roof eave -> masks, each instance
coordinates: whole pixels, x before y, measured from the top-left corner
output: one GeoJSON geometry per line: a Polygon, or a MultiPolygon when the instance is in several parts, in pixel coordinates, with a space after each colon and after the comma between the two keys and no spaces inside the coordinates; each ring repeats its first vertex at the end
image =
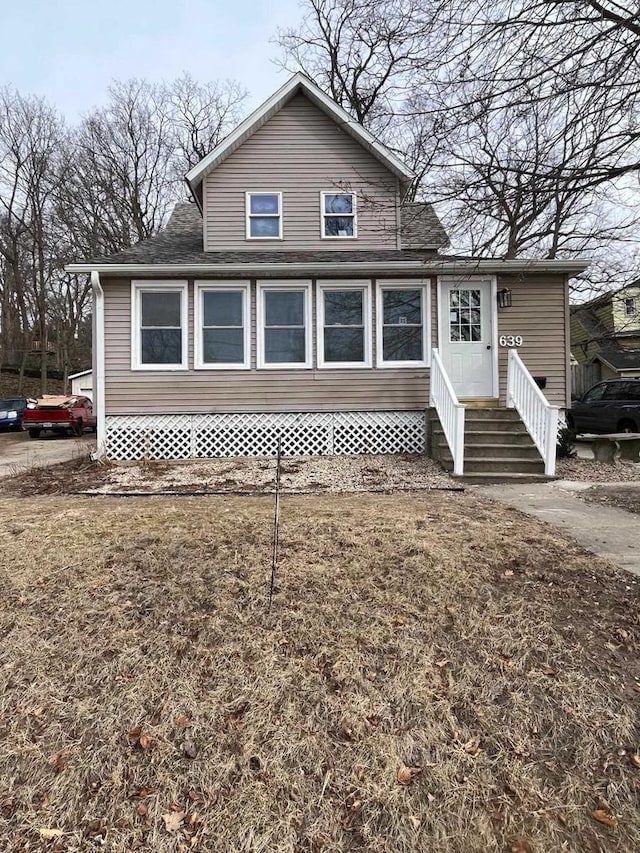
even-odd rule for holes
{"type": "Polygon", "coordinates": [[[293,273],[318,274],[342,272],[362,273],[388,270],[397,271],[421,271],[429,275],[482,274],[554,273],[568,275],[576,275],[587,269],[589,262],[585,260],[518,261],[514,260],[432,260],[394,260],[346,262],[338,259],[331,261],[295,263],[277,262],[262,263],[249,261],[242,263],[221,264],[209,263],[161,264],[137,263],[89,263],[71,264],[65,267],[65,271],[71,273],[89,273],[95,271],[105,275],[138,274],[171,275],[200,275],[204,273],[219,273],[249,275],[253,273],[288,274],[293,273]]]}

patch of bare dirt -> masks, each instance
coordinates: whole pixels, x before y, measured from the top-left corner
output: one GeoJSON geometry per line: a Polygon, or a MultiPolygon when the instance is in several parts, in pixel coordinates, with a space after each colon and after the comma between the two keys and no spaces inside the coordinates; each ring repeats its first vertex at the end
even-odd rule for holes
{"type": "Polygon", "coordinates": [[[267,612],[273,505],[262,498],[90,498],[59,496],[0,499],[0,849],[12,853],[27,851],[247,851],[407,853],[418,850],[476,853],[491,851],[631,851],[640,849],[639,580],[588,554],[549,526],[469,493],[431,492],[422,494],[286,496],[282,500],[280,555],[272,613],[267,612]]]}
{"type": "Polygon", "coordinates": [[[586,501],[619,508],[630,512],[640,514],[640,484],[637,486],[633,485],[617,486],[594,486],[581,492],[577,492],[576,496],[586,501]]]}
{"type": "Polygon", "coordinates": [[[640,463],[619,460],[612,463],[597,462],[591,459],[572,458],[574,459],[558,459],[556,469],[556,475],[562,479],[599,483],[622,482],[640,482],[640,463]]]}
{"type": "MultiPolygon", "coordinates": [[[[159,461],[144,461],[133,463],[95,463],[86,458],[41,470],[34,469],[10,481],[4,481],[0,487],[4,493],[25,496],[40,494],[65,494],[87,492],[98,494],[213,493],[269,494],[274,490],[276,460],[265,458],[224,458],[173,462],[159,461]]],[[[456,488],[455,484],[436,462],[423,455],[362,455],[333,457],[285,457],[281,464],[281,484],[283,492],[327,492],[331,493],[416,490],[432,488],[456,488]]]]}

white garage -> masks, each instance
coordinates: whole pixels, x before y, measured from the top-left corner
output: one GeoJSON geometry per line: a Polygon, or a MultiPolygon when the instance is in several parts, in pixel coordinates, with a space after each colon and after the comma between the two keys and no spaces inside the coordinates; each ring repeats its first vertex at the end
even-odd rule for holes
{"type": "Polygon", "coordinates": [[[86,396],[93,401],[93,370],[86,370],[68,376],[68,378],[71,383],[71,394],[76,395],[81,395],[86,396]]]}

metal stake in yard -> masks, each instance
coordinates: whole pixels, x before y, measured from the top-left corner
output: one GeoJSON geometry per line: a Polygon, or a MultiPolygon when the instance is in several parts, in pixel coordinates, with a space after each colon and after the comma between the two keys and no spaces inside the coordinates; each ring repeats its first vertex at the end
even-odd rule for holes
{"type": "Polygon", "coordinates": [[[279,434],[277,442],[276,469],[275,490],[274,522],[272,548],[272,560],[270,584],[268,610],[269,614],[271,611],[278,555],[279,535],[279,518],[280,496],[281,460],[281,437],[279,434]]]}

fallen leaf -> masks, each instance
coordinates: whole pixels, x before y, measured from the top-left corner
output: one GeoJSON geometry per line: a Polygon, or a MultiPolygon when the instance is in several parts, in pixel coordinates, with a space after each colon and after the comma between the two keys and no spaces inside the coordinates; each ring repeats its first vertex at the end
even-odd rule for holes
{"type": "Polygon", "coordinates": [[[468,754],[472,756],[477,755],[480,750],[480,737],[476,736],[465,743],[463,747],[464,751],[468,754]]]}
{"type": "Polygon", "coordinates": [[[618,821],[616,817],[610,814],[604,809],[596,809],[591,815],[598,821],[603,824],[613,828],[617,827],[618,821]]]}
{"type": "Polygon", "coordinates": [[[161,816],[165,824],[166,831],[170,833],[174,833],[184,824],[185,812],[183,811],[172,811],[161,816]]]}
{"type": "Polygon", "coordinates": [[[507,570],[504,572],[504,576],[507,577],[512,577],[514,574],[515,573],[511,570],[507,570]]]}
{"type": "Polygon", "coordinates": [[[153,741],[151,737],[145,734],[141,734],[139,739],[139,743],[142,749],[146,751],[150,749],[152,745],[153,741]]]}
{"type": "Polygon", "coordinates": [[[137,814],[142,817],[143,816],[147,815],[148,809],[145,803],[140,802],[142,803],[139,803],[136,809],[137,814]]]}
{"type": "Polygon", "coordinates": [[[403,764],[398,770],[396,774],[397,782],[402,785],[407,785],[411,783],[414,777],[421,772],[421,767],[410,767],[403,764]]]}
{"type": "Polygon", "coordinates": [[[635,753],[637,754],[632,755],[631,758],[631,762],[635,767],[640,768],[640,754],[635,753]]]}
{"type": "Polygon", "coordinates": [[[526,841],[522,839],[515,839],[511,844],[510,849],[510,853],[532,853],[532,848],[530,844],[526,841]]]}
{"type": "Polygon", "coordinates": [[[549,676],[553,676],[557,675],[557,671],[552,667],[548,665],[542,668],[543,675],[544,674],[549,676]]]}
{"type": "Polygon", "coordinates": [[[442,668],[448,664],[450,660],[446,659],[442,659],[440,660],[435,662],[435,665],[440,668],[442,668]]]}
{"type": "Polygon", "coordinates": [[[60,772],[64,769],[66,762],[66,757],[68,753],[64,752],[58,752],[49,756],[48,760],[49,764],[53,766],[56,772],[60,772]]]}
{"type": "Polygon", "coordinates": [[[355,769],[355,774],[357,779],[361,782],[364,780],[365,774],[365,768],[361,766],[357,766],[355,769]]]}
{"type": "Polygon", "coordinates": [[[416,831],[420,828],[421,824],[421,820],[415,816],[411,816],[410,819],[411,822],[413,827],[416,831]]]}
{"type": "Polygon", "coordinates": [[[127,736],[131,740],[135,742],[139,741],[142,731],[140,727],[135,727],[129,731],[127,736]]]}
{"type": "Polygon", "coordinates": [[[59,829],[47,828],[43,828],[39,829],[40,836],[45,840],[50,840],[62,837],[63,831],[59,829]]]}
{"type": "Polygon", "coordinates": [[[154,793],[154,789],[149,787],[145,786],[139,789],[136,793],[132,795],[132,798],[143,799],[148,797],[154,793]]]}
{"type": "Polygon", "coordinates": [[[181,728],[185,728],[189,724],[190,720],[188,716],[184,714],[179,714],[175,721],[176,726],[181,728]]]}

